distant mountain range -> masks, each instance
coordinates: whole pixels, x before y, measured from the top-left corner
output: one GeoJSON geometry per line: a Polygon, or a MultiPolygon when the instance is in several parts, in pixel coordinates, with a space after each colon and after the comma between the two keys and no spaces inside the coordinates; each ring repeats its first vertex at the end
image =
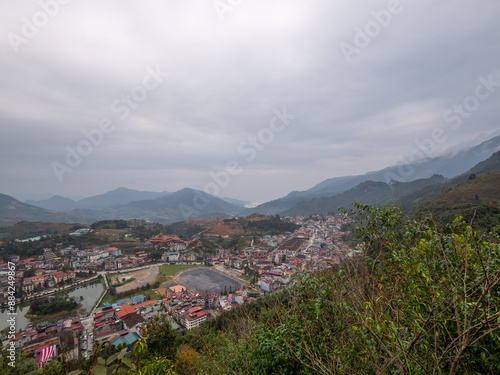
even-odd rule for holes
{"type": "Polygon", "coordinates": [[[366,181],[390,183],[391,181],[408,182],[419,179],[425,179],[435,175],[440,175],[447,178],[451,178],[466,172],[477,164],[489,158],[492,154],[500,149],[500,135],[476,146],[448,156],[443,156],[421,161],[418,165],[409,164],[389,167],[379,171],[370,172],[363,175],[339,177],[328,179],[305,191],[293,191],[285,197],[262,204],[254,208],[249,212],[265,214],[280,214],[288,212],[297,212],[290,209],[299,203],[322,197],[331,197],[344,192],[366,181]]]}
{"type": "Polygon", "coordinates": [[[500,147],[500,136],[451,156],[435,158],[424,161],[417,165],[396,166],[358,176],[338,177],[326,180],[306,191],[295,191],[282,198],[265,203],[253,208],[248,208],[249,202],[226,198],[219,198],[197,190],[186,188],[173,193],[142,191],[121,188],[99,195],[78,200],[55,196],[45,200],[21,202],[9,196],[0,194],[0,225],[10,225],[18,221],[75,222],[86,224],[105,219],[140,219],[162,223],[166,223],[197,218],[225,218],[237,216],[245,216],[253,213],[289,215],[306,215],[319,213],[336,212],[340,207],[348,208],[355,202],[374,205],[399,204],[406,213],[413,213],[427,200],[438,196],[444,192],[466,181],[471,174],[479,176],[488,173],[500,172],[500,152],[496,152],[500,147]]]}
{"type": "Polygon", "coordinates": [[[407,195],[421,190],[427,187],[445,183],[449,180],[439,174],[426,179],[420,179],[410,182],[404,182],[392,181],[388,184],[383,182],[367,181],[361,183],[343,193],[330,197],[314,198],[310,200],[299,202],[289,209],[283,212],[282,215],[291,216],[307,216],[311,214],[325,214],[331,212],[336,212],[342,208],[350,208],[354,202],[363,204],[376,205],[385,205],[395,203],[407,195]]]}
{"type": "Polygon", "coordinates": [[[10,196],[4,194],[0,194],[0,225],[11,225],[21,221],[35,221],[54,222],[77,223],[90,223],[93,221],[88,218],[83,218],[75,215],[59,212],[51,211],[38,207],[33,206],[19,201],[10,196]]]}
{"type": "Polygon", "coordinates": [[[75,201],[71,199],[62,197],[57,195],[45,200],[41,200],[37,201],[33,200],[27,200],[25,203],[50,210],[56,211],[69,212],[76,209],[102,210],[113,206],[127,204],[134,201],[143,200],[154,199],[171,194],[170,192],[161,192],[139,191],[120,187],[120,188],[107,192],[103,194],[90,197],[75,201]]]}
{"type": "Polygon", "coordinates": [[[244,208],[227,202],[221,199],[198,190],[186,188],[173,193],[155,199],[134,201],[123,205],[117,205],[100,210],[76,209],[71,212],[77,215],[95,218],[98,220],[111,219],[139,219],[163,223],[169,223],[196,218],[210,218],[214,217],[227,218],[237,215],[242,212],[244,208]]]}

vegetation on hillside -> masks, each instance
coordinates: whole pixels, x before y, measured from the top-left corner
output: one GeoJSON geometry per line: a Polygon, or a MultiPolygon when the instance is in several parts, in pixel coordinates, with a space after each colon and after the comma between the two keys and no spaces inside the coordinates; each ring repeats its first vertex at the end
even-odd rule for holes
{"type": "Polygon", "coordinates": [[[128,221],[124,220],[100,220],[102,221],[97,221],[91,225],[91,228],[96,230],[107,229],[124,229],[129,227],[128,221]]]}
{"type": "Polygon", "coordinates": [[[268,216],[254,214],[245,218],[241,218],[237,220],[242,227],[245,231],[245,234],[252,235],[274,235],[297,230],[300,226],[283,219],[278,215],[268,216]]]}
{"type": "Polygon", "coordinates": [[[498,231],[500,228],[500,173],[494,173],[477,177],[471,174],[468,180],[436,197],[423,203],[416,213],[417,218],[421,218],[431,215],[439,227],[446,228],[446,224],[458,216],[462,216],[467,222],[471,222],[474,228],[488,233],[492,231],[498,231]]]}
{"type": "Polygon", "coordinates": [[[350,208],[356,203],[375,205],[385,205],[394,203],[410,195],[415,194],[421,191],[427,191],[428,189],[443,184],[448,180],[438,174],[431,177],[407,182],[390,181],[389,183],[370,181],[365,181],[348,190],[333,196],[320,197],[298,203],[288,210],[283,212],[284,215],[299,215],[306,216],[312,214],[325,214],[331,212],[336,213],[341,207],[350,208]]]}

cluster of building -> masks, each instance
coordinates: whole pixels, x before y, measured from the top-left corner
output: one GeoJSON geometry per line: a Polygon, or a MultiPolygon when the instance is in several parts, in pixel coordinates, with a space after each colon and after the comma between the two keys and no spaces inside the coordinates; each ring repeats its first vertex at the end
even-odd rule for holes
{"type": "Polygon", "coordinates": [[[266,293],[272,292],[291,283],[298,273],[312,272],[330,267],[341,262],[345,257],[352,256],[352,250],[339,239],[344,233],[341,229],[345,218],[326,215],[318,215],[311,217],[292,217],[287,219],[301,226],[296,232],[263,237],[253,246],[244,249],[237,254],[233,254],[228,250],[221,250],[214,256],[207,258],[208,262],[217,267],[223,266],[237,271],[240,275],[255,276],[257,285],[261,292],[266,293]]]}
{"type": "Polygon", "coordinates": [[[134,255],[123,255],[121,249],[107,245],[103,245],[89,249],[84,249],[70,248],[69,257],[69,263],[72,268],[86,271],[90,270],[97,271],[108,271],[134,268],[145,264],[147,256],[146,252],[139,252],[134,255]]]}
{"type": "Polygon", "coordinates": [[[177,285],[164,299],[145,301],[142,295],[119,301],[115,304],[103,307],[101,311],[94,313],[87,318],[62,320],[55,324],[34,328],[32,324],[28,324],[25,329],[17,332],[15,336],[8,341],[13,343],[14,347],[27,356],[37,355],[42,349],[55,344],[60,348],[62,344],[71,358],[77,359],[81,349],[83,357],[88,357],[97,341],[105,345],[122,346],[132,347],[136,341],[141,339],[147,322],[159,315],[169,319],[173,330],[182,329],[193,329],[208,319],[215,317],[220,311],[229,310],[254,299],[245,291],[237,291],[226,296],[220,296],[214,293],[206,293],[200,292],[192,294],[185,291],[183,287],[177,285]]]}
{"type": "Polygon", "coordinates": [[[54,345],[60,346],[64,344],[67,351],[67,359],[78,359],[79,338],[82,331],[82,326],[79,318],[62,320],[55,324],[35,328],[32,324],[28,324],[25,329],[17,332],[14,337],[8,341],[12,342],[15,348],[27,356],[35,356],[45,348],[54,345]]]}
{"type": "Polygon", "coordinates": [[[74,282],[76,275],[74,271],[68,270],[62,271],[65,264],[59,261],[50,249],[46,249],[43,261],[32,257],[22,260],[17,256],[13,257],[10,262],[0,264],[0,304],[6,303],[8,296],[9,286],[12,287],[9,281],[8,271],[10,270],[9,264],[14,264],[15,272],[15,281],[14,288],[17,298],[24,297],[29,297],[39,292],[54,288],[74,282]]]}

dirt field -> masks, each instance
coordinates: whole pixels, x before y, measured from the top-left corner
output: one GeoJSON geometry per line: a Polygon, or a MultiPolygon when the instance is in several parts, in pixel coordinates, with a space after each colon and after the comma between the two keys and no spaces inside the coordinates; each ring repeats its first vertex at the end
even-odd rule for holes
{"type": "Polygon", "coordinates": [[[207,234],[220,235],[224,237],[227,236],[231,235],[244,234],[244,230],[240,226],[233,223],[229,225],[225,223],[221,222],[219,222],[212,226],[209,230],[207,234]]]}
{"type": "Polygon", "coordinates": [[[158,266],[154,266],[152,267],[124,274],[116,275],[112,275],[111,278],[114,282],[118,277],[120,281],[124,278],[135,278],[135,280],[131,282],[116,288],[117,293],[122,293],[145,285],[149,283],[151,286],[155,280],[159,270],[158,266]]]}

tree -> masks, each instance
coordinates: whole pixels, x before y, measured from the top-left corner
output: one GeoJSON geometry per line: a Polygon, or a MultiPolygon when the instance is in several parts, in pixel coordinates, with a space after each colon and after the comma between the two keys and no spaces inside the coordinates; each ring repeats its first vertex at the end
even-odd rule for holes
{"type": "Polygon", "coordinates": [[[190,347],[186,345],[181,345],[177,350],[175,363],[174,366],[175,371],[180,375],[187,375],[196,374],[200,366],[202,359],[200,355],[197,351],[190,347]]]}
{"type": "Polygon", "coordinates": [[[146,338],[148,350],[148,357],[165,357],[170,360],[173,360],[175,356],[177,347],[176,336],[171,327],[171,324],[167,317],[159,318],[157,315],[155,318],[147,323],[143,333],[146,338]]]}
{"type": "Polygon", "coordinates": [[[26,270],[24,273],[23,277],[28,278],[26,277],[31,277],[35,276],[35,269],[33,268],[29,268],[31,269],[26,270]]]}

